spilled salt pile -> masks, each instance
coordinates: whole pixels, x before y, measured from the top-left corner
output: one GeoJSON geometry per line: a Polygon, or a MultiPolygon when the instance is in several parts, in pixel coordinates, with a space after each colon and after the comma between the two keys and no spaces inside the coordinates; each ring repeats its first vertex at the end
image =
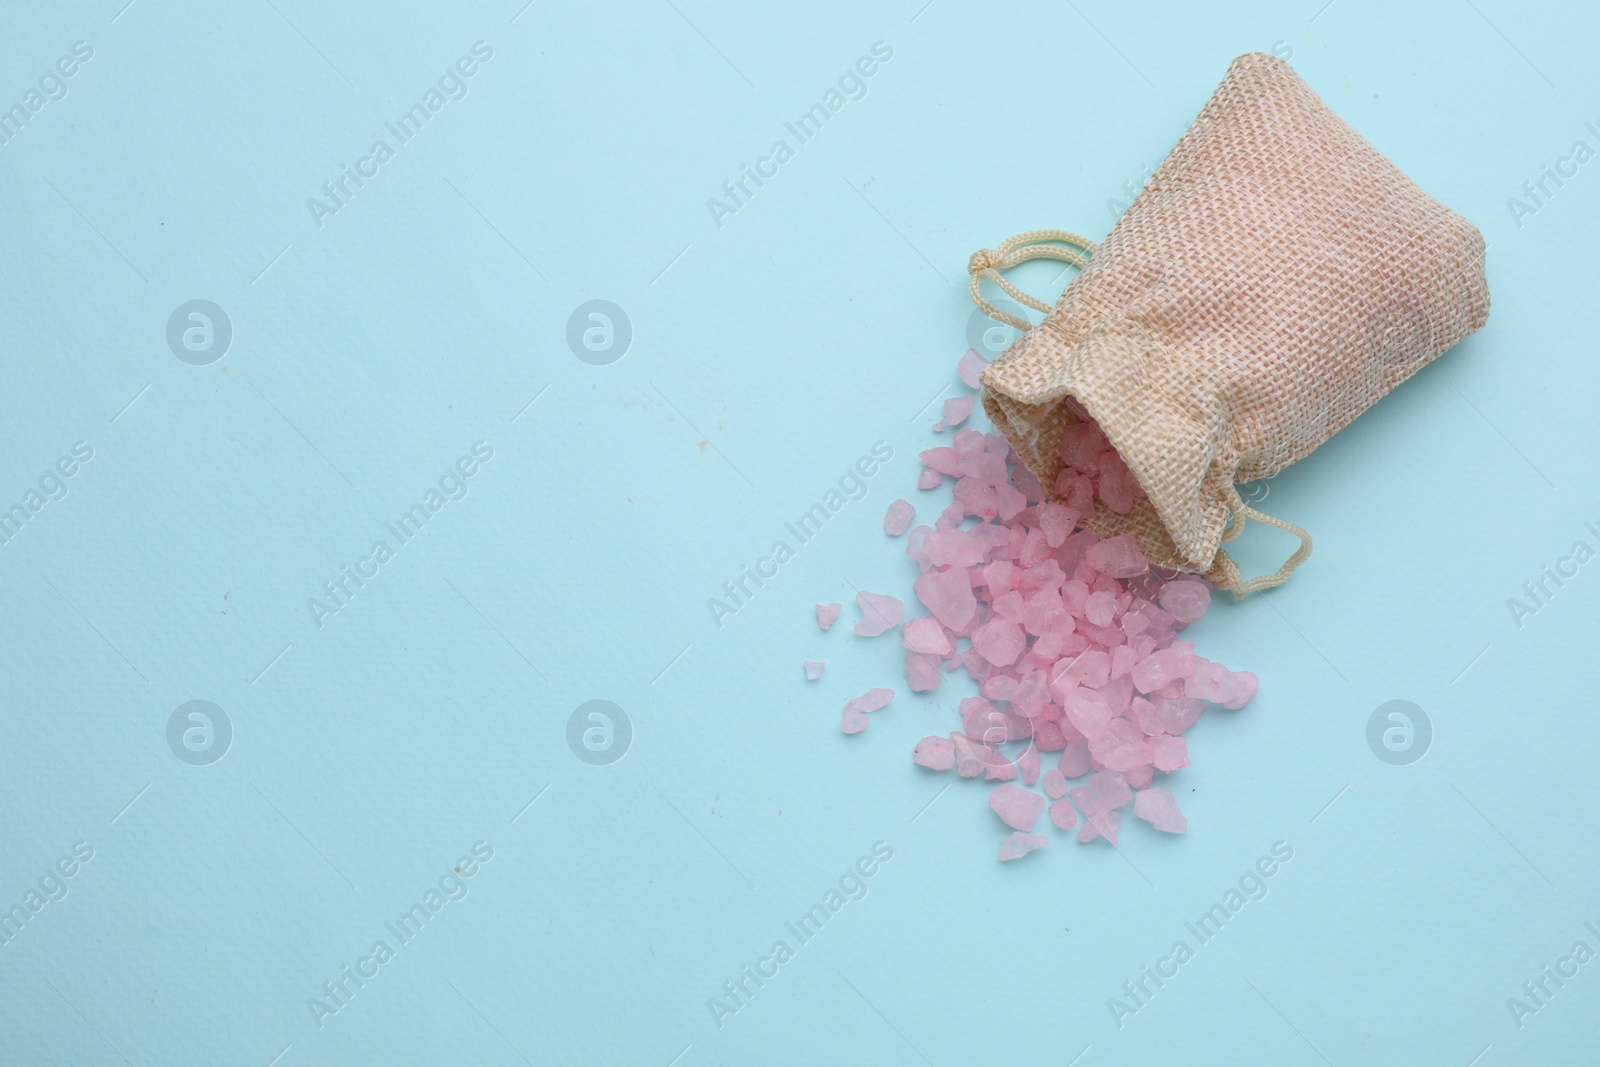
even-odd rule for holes
{"type": "MultiPolygon", "coordinates": [[[[903,643],[905,682],[914,693],[937,690],[950,672],[966,670],[981,694],[959,700],[959,729],[918,741],[911,758],[924,769],[1000,783],[989,796],[990,807],[1009,833],[999,849],[1000,860],[1016,859],[1046,845],[1050,837],[1032,832],[1047,809],[1051,825],[1085,843],[1101,837],[1116,845],[1124,808],[1163,832],[1182,833],[1188,825],[1171,792],[1153,785],[1157,773],[1167,774],[1189,765],[1184,733],[1211,703],[1237,710],[1256,694],[1257,677],[1201,658],[1178,633],[1206,613],[1212,588],[1199,577],[1153,570],[1129,534],[1103,540],[1078,522],[1098,506],[1126,515],[1144,491],[1099,428],[1074,404],[1076,422],[1062,435],[1061,467],[1051,500],[1001,436],[969,428],[956,431],[949,445],[923,451],[919,489],[932,490],[950,483],[952,498],[932,525],[909,528],[906,553],[920,568],[912,592],[928,614],[905,619],[903,601],[887,594],[859,592],[856,634],[867,638],[895,631],[903,643]],[[1055,758],[1055,766],[1040,773],[1044,754],[1055,758]]],[[[873,689],[845,705],[841,728],[852,735],[895,696],[890,689],[873,689]]],[[[890,536],[906,536],[915,508],[897,499],[884,518],[890,536]]],[[[947,403],[936,433],[967,420],[973,397],[947,403]]],[[[973,389],[986,363],[970,349],[957,365],[960,379],[973,389]]],[[[840,605],[817,606],[818,624],[825,631],[839,614],[840,605]]]]}

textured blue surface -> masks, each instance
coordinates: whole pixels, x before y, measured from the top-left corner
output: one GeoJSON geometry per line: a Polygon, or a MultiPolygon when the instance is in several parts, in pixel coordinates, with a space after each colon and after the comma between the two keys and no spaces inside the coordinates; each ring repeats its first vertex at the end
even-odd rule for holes
{"type": "MultiPolygon", "coordinates": [[[[1582,540],[1600,550],[1593,359],[1600,162],[1573,160],[1575,141],[1600,151],[1594,9],[1574,3],[1111,4],[741,5],[716,2],[365,4],[68,1],[0,14],[0,105],[19,104],[0,144],[1,504],[28,517],[0,548],[0,905],[23,907],[0,945],[7,1064],[614,1063],[618,1064],[1029,1063],[1533,1064],[1590,1062],[1600,1029],[1600,963],[1561,963],[1578,941],[1599,952],[1592,681],[1600,563],[1590,563],[1519,620],[1507,603],[1582,540]],[[945,782],[909,765],[916,738],[950,728],[956,686],[924,699],[905,694],[896,642],[815,630],[812,603],[909,588],[912,566],[881,531],[883,508],[912,487],[932,411],[967,340],[966,257],[1016,231],[1057,225],[1096,237],[1187,126],[1237,53],[1283,54],[1329,105],[1429,191],[1484,229],[1494,303],[1490,324],[1268,487],[1270,507],[1316,534],[1316,555],[1281,591],[1215,609],[1192,633],[1202,653],[1264,679],[1247,711],[1209,714],[1189,735],[1194,765],[1171,778],[1192,830],[1174,839],[1130,823],[1120,851],[1066,841],[1004,867],[981,784],[945,782]],[[880,441],[894,456],[720,628],[705,605],[880,441]],[[1368,716],[1391,698],[1421,705],[1434,731],[1425,759],[1392,767],[1368,750],[1368,716]],[[568,719],[590,700],[613,701],[632,730],[620,762],[585,762],[568,719]],[[624,310],[632,343],[613,363],[567,343],[574,309],[598,299],[624,310]],[[1205,944],[1187,929],[1275,845],[1293,857],[1205,944]],[[793,955],[720,1026],[706,1004],[781,941],[793,955]],[[877,846],[855,897],[803,944],[787,928],[877,846]],[[1118,1026],[1108,1002],[1182,940],[1193,956],[1118,1026]],[[872,72],[804,143],[787,128],[864,57],[872,72]],[[855,739],[836,730],[842,700],[883,683],[902,695],[855,739]],[[232,327],[226,353],[201,319],[168,320],[191,300],[211,301],[232,327]],[[758,164],[770,177],[731,214],[706,204],[758,164]],[[423,531],[404,540],[389,528],[416,503],[423,531]],[[1528,997],[1546,964],[1578,975],[1528,997]],[[829,662],[819,683],[801,681],[802,657],[829,662]],[[1530,198],[1546,164],[1571,175],[1530,198]],[[421,131],[390,129],[418,102],[421,131]]],[[[1256,570],[1287,551],[1269,532],[1243,551],[1256,570]]],[[[1062,282],[1042,266],[1017,280],[1040,294],[1062,282]]]]}

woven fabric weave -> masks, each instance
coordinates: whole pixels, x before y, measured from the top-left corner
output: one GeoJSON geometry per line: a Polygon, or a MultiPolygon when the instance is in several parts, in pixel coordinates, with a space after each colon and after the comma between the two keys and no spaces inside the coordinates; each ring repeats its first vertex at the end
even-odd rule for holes
{"type": "Polygon", "coordinates": [[[1075,401],[1098,423],[1147,493],[1127,516],[1102,508],[1082,522],[1104,538],[1131,531],[1153,564],[1198,573],[1243,596],[1239,570],[1220,547],[1243,523],[1234,484],[1267,477],[1311,452],[1400,382],[1485,323],[1489,307],[1482,234],[1471,223],[1430,197],[1332,112],[1281,59],[1253,53],[1236,59],[1202,112],[1040,325],[1021,336],[982,374],[984,408],[1043,487],[1051,488],[1060,465],[1057,449],[1075,401]]]}

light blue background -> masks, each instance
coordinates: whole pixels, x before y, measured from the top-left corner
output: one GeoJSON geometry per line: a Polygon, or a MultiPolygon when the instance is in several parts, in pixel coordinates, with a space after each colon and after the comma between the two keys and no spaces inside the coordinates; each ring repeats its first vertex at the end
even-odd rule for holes
{"type": "MultiPolygon", "coordinates": [[[[0,23],[0,103],[9,106],[80,39],[95,55],[0,153],[2,505],[10,506],[80,439],[95,456],[0,554],[0,904],[16,901],[79,840],[96,855],[0,954],[1,1058],[19,1064],[605,1063],[609,1064],[1028,1063],[1534,1064],[1590,1062],[1600,1029],[1600,963],[1591,963],[1519,1030],[1505,1003],[1597,923],[1593,664],[1600,564],[1591,564],[1519,630],[1505,603],[1596,523],[1596,161],[1518,227],[1506,203],[1600,121],[1594,9],[1577,3],[1285,4],[728,4],[706,0],[368,5],[75,1],[8,9],[0,23]],[[1057,225],[1101,238],[1124,187],[1158,165],[1238,53],[1277,50],[1357,131],[1486,234],[1494,308],[1487,326],[1269,487],[1269,506],[1316,534],[1316,555],[1281,591],[1217,608],[1191,632],[1202,653],[1263,678],[1248,710],[1209,713],[1189,735],[1193,766],[1172,777],[1191,831],[1172,839],[1130,820],[1119,852],[1066,840],[1007,866],[980,782],[946,783],[908,761],[917,737],[951,729],[961,687],[906,694],[896,641],[816,631],[810,606],[870,589],[906,595],[915,568],[880,530],[884,506],[913,487],[938,396],[967,342],[966,257],[1018,230],[1057,225]],[[739,614],[718,629],[704,605],[880,439],[896,456],[739,614]],[[306,1005],[479,840],[495,850],[469,887],[319,1030],[306,1005]],[[495,458],[320,630],[305,604],[480,439],[495,458]],[[894,50],[868,86],[720,229],[705,205],[878,40],[894,50]],[[321,229],[305,205],[479,39],[495,57],[321,229]],[[1121,1030],[1106,1005],[1279,840],[1295,858],[1121,1030]],[[894,859],[722,1029],[705,1006],[879,840],[894,859]],[[1393,697],[1425,707],[1436,735],[1424,760],[1391,768],[1367,750],[1367,716],[1393,697]],[[236,732],[220,763],[190,767],[166,747],[167,716],[191,698],[217,702],[236,732]],[[235,337],[219,363],[192,367],[166,348],[167,316],[195,297],[225,308],[235,337]],[[567,748],[567,716],[591,698],[617,702],[636,732],[621,762],[590,767],[567,748]],[[624,307],[635,337],[621,362],[593,367],[567,349],[567,317],[591,298],[624,307]],[[902,694],[855,739],[836,729],[842,701],[876,684],[902,694]],[[827,660],[824,679],[805,684],[800,659],[827,660]]],[[[1286,548],[1269,533],[1245,547],[1246,565],[1269,568],[1286,548]]],[[[1062,281],[1042,266],[1017,280],[1051,296],[1062,281]]]]}

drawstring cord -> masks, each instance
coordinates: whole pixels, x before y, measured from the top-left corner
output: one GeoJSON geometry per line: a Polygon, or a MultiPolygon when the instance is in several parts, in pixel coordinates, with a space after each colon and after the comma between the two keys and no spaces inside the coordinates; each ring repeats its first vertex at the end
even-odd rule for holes
{"type": "Polygon", "coordinates": [[[997,248],[980,250],[971,256],[968,267],[970,276],[969,291],[976,305],[988,316],[1024,332],[1032,330],[1032,324],[995,307],[981,295],[980,284],[982,280],[989,279],[1018,302],[1043,314],[1049,314],[1050,306],[1021,290],[1003,276],[1000,272],[1032,259],[1054,259],[1083,269],[1089,262],[1083,253],[1094,254],[1095,244],[1080,236],[1057,228],[1022,233],[1005,240],[997,248]]]}

